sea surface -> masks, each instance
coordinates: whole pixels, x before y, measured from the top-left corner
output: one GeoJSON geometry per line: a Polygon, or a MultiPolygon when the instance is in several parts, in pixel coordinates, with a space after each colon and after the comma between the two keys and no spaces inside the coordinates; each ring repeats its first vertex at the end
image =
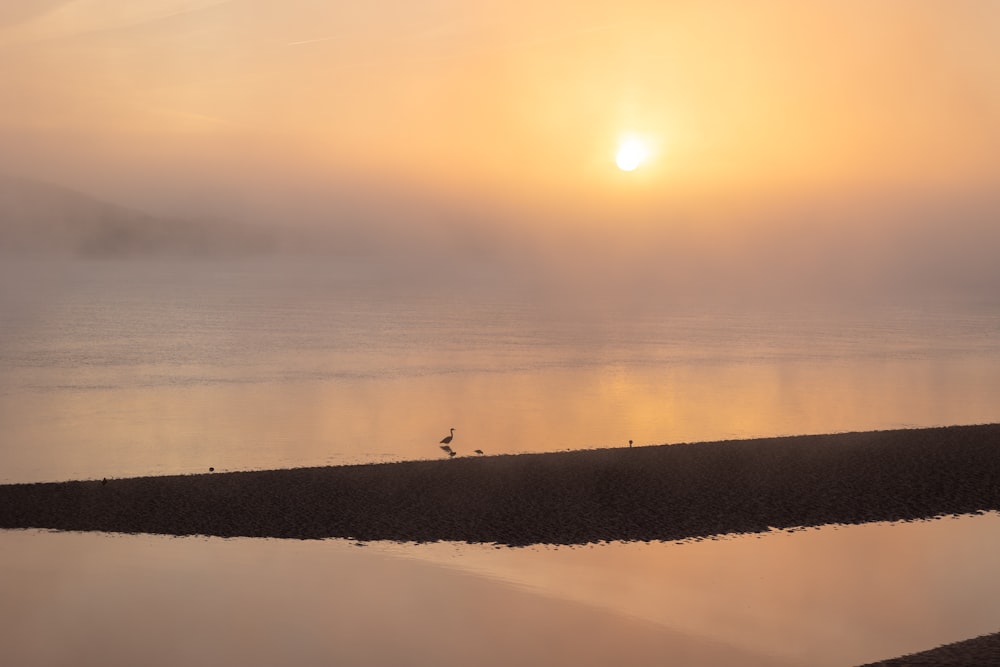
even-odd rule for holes
{"type": "MultiPolygon", "coordinates": [[[[478,267],[435,273],[346,259],[270,258],[248,260],[0,261],[0,483],[378,462],[444,456],[437,443],[454,427],[458,456],[652,444],[1000,421],[1000,306],[927,296],[859,305],[680,298],[651,284],[646,294],[575,293],[534,278],[478,267]]],[[[297,541],[0,531],[0,663],[24,665],[470,665],[664,665],[799,665],[849,667],[1000,629],[1000,514],[986,514],[912,523],[837,526],[675,543],[602,544],[575,548],[504,549],[493,545],[354,543],[345,540],[297,541]]]]}
{"type": "Polygon", "coordinates": [[[438,441],[454,429],[457,455],[529,452],[801,434],[1000,421],[1000,305],[927,299],[847,308],[806,302],[780,306],[659,297],[654,284],[640,297],[561,293],[540,282],[482,269],[429,278],[358,260],[315,258],[276,258],[251,260],[0,261],[0,483],[307,466],[439,457],[438,441]]]}

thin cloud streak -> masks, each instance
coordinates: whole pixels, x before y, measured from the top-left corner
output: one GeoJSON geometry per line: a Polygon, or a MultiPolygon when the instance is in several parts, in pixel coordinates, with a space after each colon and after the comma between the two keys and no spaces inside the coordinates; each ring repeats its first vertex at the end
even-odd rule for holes
{"type": "Polygon", "coordinates": [[[333,36],[289,42],[285,46],[297,46],[332,41],[342,39],[343,35],[333,35],[333,36]]]}

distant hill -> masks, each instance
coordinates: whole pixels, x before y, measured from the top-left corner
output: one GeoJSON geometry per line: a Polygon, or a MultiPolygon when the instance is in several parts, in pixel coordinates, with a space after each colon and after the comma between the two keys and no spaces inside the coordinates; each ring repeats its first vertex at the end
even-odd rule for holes
{"type": "Polygon", "coordinates": [[[272,249],[273,240],[261,231],[231,223],[195,221],[163,218],[100,200],[62,187],[0,175],[0,255],[44,255],[49,254],[98,257],[116,257],[154,255],[239,255],[263,252],[272,249]]]}

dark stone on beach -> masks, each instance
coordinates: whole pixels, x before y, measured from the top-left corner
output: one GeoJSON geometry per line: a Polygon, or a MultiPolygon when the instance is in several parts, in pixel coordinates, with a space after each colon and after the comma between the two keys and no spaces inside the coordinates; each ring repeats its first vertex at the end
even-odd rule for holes
{"type": "Polygon", "coordinates": [[[1000,424],[686,444],[333,467],[121,479],[0,485],[0,528],[46,528],[66,530],[291,538],[348,538],[362,542],[377,540],[493,542],[506,545],[579,544],[618,540],[673,540],[824,524],[911,520],[1000,509],[1000,424]]]}

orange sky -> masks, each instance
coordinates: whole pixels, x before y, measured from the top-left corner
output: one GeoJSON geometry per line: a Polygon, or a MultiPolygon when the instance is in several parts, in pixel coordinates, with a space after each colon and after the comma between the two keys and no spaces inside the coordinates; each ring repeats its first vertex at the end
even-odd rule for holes
{"type": "Polygon", "coordinates": [[[605,305],[638,313],[651,302],[768,299],[778,303],[913,294],[983,295],[994,300],[1000,292],[1000,3],[975,0],[905,0],[674,2],[658,0],[463,0],[333,2],[306,0],[4,0],[0,6],[0,170],[55,182],[159,215],[265,224],[282,231],[300,224],[275,245],[380,257],[410,285],[425,275],[460,284],[475,273],[447,273],[462,260],[474,269],[495,259],[504,280],[516,278],[559,307],[605,305]],[[631,174],[615,167],[616,144],[629,132],[643,137],[653,156],[631,174]]]}
{"type": "Polygon", "coordinates": [[[667,203],[731,197],[795,197],[877,191],[979,191],[996,189],[1000,172],[1000,5],[986,2],[648,2],[627,0],[463,2],[449,0],[421,3],[384,0],[363,3],[251,0],[7,0],[0,14],[0,137],[9,147],[0,167],[121,198],[170,182],[174,191],[229,187],[231,191],[351,183],[373,191],[397,190],[465,201],[489,199],[548,213],[601,212],[627,219],[667,203]],[[614,167],[615,144],[629,131],[644,137],[653,153],[649,162],[628,175],[614,167]]]}

